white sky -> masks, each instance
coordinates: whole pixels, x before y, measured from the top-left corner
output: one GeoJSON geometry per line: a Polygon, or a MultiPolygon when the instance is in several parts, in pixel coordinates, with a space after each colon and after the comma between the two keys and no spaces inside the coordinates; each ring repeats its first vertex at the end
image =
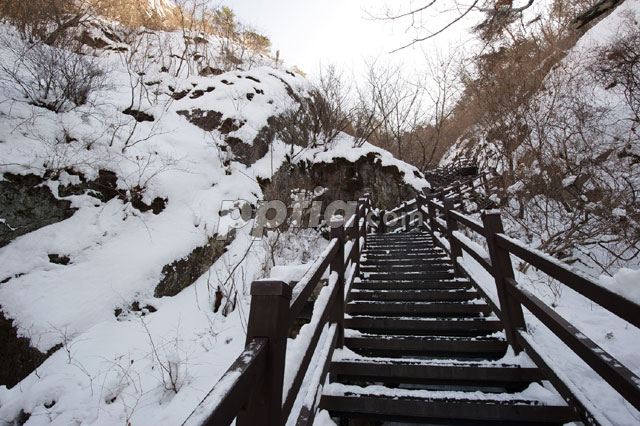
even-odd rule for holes
{"type": "Polygon", "coordinates": [[[280,49],[280,56],[288,66],[296,65],[307,74],[312,75],[317,71],[320,64],[334,63],[347,72],[353,71],[357,74],[362,68],[363,59],[385,55],[391,60],[400,62],[411,67],[419,67],[425,51],[430,51],[436,47],[445,49],[464,32],[464,26],[459,26],[430,42],[389,55],[388,53],[411,40],[411,34],[405,32],[406,28],[399,24],[373,20],[367,16],[367,11],[381,16],[386,4],[403,4],[394,0],[223,0],[223,4],[229,6],[236,14],[239,21],[249,25],[271,39],[273,52],[280,49]]]}

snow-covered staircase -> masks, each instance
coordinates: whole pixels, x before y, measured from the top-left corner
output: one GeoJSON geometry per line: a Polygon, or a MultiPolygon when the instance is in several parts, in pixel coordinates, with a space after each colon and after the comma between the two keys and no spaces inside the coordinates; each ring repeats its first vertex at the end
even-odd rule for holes
{"type": "Polygon", "coordinates": [[[516,357],[509,351],[500,320],[468,280],[454,277],[452,262],[443,250],[435,246],[431,234],[410,232],[369,236],[361,265],[361,279],[355,283],[346,309],[345,324],[345,349],[335,351],[330,367],[330,383],[324,388],[320,406],[345,424],[351,419],[438,424],[561,424],[576,420],[576,416],[544,378],[540,370],[523,354],[516,357]]]}

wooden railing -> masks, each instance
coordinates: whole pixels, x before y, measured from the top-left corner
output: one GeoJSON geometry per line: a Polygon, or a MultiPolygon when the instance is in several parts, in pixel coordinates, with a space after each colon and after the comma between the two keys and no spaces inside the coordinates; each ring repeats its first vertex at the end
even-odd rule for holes
{"type": "Polygon", "coordinates": [[[375,227],[378,232],[391,232],[401,228],[406,231],[416,219],[420,210],[418,206],[424,206],[427,199],[436,199],[442,201],[446,199],[452,199],[456,206],[463,204],[465,194],[476,193],[480,188],[487,195],[490,191],[490,186],[491,178],[489,173],[479,173],[481,174],[464,179],[458,181],[454,184],[442,188],[436,192],[428,194],[419,194],[417,198],[403,203],[398,207],[392,210],[383,213],[378,216],[379,224],[375,227]]]}
{"type": "MultiPolygon", "coordinates": [[[[515,277],[511,259],[514,256],[530,264],[549,277],[568,287],[632,325],[640,328],[640,305],[599,285],[592,280],[573,271],[565,264],[545,254],[530,248],[504,234],[500,211],[487,211],[483,213],[481,223],[455,210],[456,199],[446,197],[441,203],[442,193],[428,195],[422,195],[405,206],[418,206],[422,220],[416,225],[423,227],[432,233],[436,242],[451,256],[457,276],[469,277],[485,297],[504,324],[507,340],[517,353],[524,350],[541,369],[546,372],[548,379],[586,424],[599,424],[594,415],[586,408],[590,404],[574,393],[563,373],[556,370],[547,362],[545,355],[539,351],[527,332],[523,312],[523,307],[536,317],[568,347],[636,409],[640,410],[640,378],[604,349],[590,339],[541,300],[518,283],[515,277]],[[493,277],[497,295],[497,304],[474,279],[474,275],[463,259],[463,253],[468,254],[493,277]],[[468,234],[478,234],[486,245],[488,251],[461,232],[459,228],[465,228],[468,234]]],[[[399,220],[409,224],[412,219],[409,209],[405,207],[399,220]]]]}
{"type": "MultiPolygon", "coordinates": [[[[251,287],[252,298],[245,349],[183,425],[228,425],[235,417],[237,425],[279,426],[293,419],[296,426],[313,424],[321,387],[325,380],[334,348],[344,345],[344,306],[359,268],[360,252],[366,245],[366,234],[371,231],[368,218],[370,211],[368,199],[359,200],[355,215],[340,224],[332,224],[331,240],[326,250],[313,264],[299,283],[293,287],[281,281],[255,281],[251,287]],[[287,357],[287,337],[290,327],[306,305],[328,268],[330,273],[328,282],[314,304],[309,333],[305,333],[307,340],[298,342],[298,357],[287,357]],[[314,373],[303,390],[302,385],[311,368],[314,373]],[[311,365],[315,353],[317,362],[311,365]]],[[[600,286],[590,279],[570,270],[568,266],[505,235],[499,211],[485,211],[480,222],[455,210],[467,193],[482,188],[489,193],[487,176],[482,174],[457,183],[432,194],[423,194],[391,211],[397,218],[376,227],[383,231],[398,228],[400,222],[405,231],[410,227],[420,227],[431,232],[437,244],[450,254],[457,275],[469,278],[491,306],[503,323],[507,340],[517,353],[524,350],[545,374],[547,378],[586,424],[598,425],[597,417],[589,411],[590,403],[581,396],[563,373],[552,366],[547,355],[539,351],[526,329],[523,307],[527,309],[626,400],[640,411],[640,378],[517,282],[511,260],[514,256],[530,264],[548,276],[567,286],[636,327],[640,327],[639,305],[600,286]],[[476,280],[462,253],[469,254],[493,279],[497,296],[495,301],[476,280]],[[485,243],[487,250],[462,232],[462,227],[485,243]]]]}
{"type": "Polygon", "coordinates": [[[463,158],[459,158],[445,166],[423,171],[425,178],[435,187],[439,187],[445,185],[450,181],[457,180],[469,174],[477,174],[478,168],[476,161],[472,159],[463,158]]]}
{"type": "Polygon", "coordinates": [[[466,168],[473,167],[477,167],[477,163],[474,159],[464,158],[459,158],[443,166],[428,170],[425,171],[425,174],[436,175],[442,176],[451,174],[459,170],[466,168]]]}
{"type": "Polygon", "coordinates": [[[342,348],[344,340],[344,306],[354,280],[359,271],[360,251],[366,246],[368,198],[363,198],[358,201],[355,215],[332,223],[331,239],[327,248],[294,287],[282,281],[254,281],[251,286],[251,302],[245,349],[204,399],[182,425],[229,425],[235,417],[237,426],[283,425],[291,415],[295,415],[295,425],[312,425],[319,400],[318,389],[325,380],[334,348],[342,348]],[[319,285],[328,268],[329,272],[328,284],[323,287],[314,304],[311,322],[303,327],[311,327],[311,333],[305,333],[305,339],[295,349],[301,351],[287,357],[287,336],[291,327],[319,285]],[[308,386],[302,390],[303,381],[313,367],[313,373],[308,386]],[[312,359],[317,351],[321,352],[316,365],[312,365],[312,359]],[[302,407],[295,413],[291,413],[294,405],[302,407]],[[287,358],[293,361],[287,365],[287,358]]]}

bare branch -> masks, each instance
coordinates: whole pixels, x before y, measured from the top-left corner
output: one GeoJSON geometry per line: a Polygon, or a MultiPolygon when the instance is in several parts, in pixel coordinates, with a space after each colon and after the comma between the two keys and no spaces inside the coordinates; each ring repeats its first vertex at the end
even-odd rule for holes
{"type": "Polygon", "coordinates": [[[432,38],[442,33],[461,20],[471,12],[476,6],[479,0],[475,0],[463,13],[443,27],[436,31],[424,37],[414,39],[414,40],[407,44],[397,49],[391,51],[390,53],[394,53],[414,45],[432,38]]]}

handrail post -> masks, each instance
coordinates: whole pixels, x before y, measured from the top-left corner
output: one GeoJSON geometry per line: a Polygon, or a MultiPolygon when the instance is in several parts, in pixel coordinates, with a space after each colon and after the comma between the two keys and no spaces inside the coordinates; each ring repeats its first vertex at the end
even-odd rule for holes
{"type": "Polygon", "coordinates": [[[419,220],[418,224],[418,228],[423,227],[424,227],[424,219],[422,211],[423,199],[423,193],[418,193],[416,199],[416,209],[418,213],[418,220],[419,220]]]}
{"type": "Polygon", "coordinates": [[[435,239],[436,225],[436,214],[435,209],[432,204],[432,202],[434,198],[432,197],[431,199],[427,201],[427,205],[429,218],[429,224],[432,237],[434,237],[435,239]]]}
{"type": "Polygon", "coordinates": [[[450,245],[451,253],[451,258],[453,262],[455,274],[456,276],[460,276],[459,275],[458,257],[462,256],[462,251],[460,246],[455,241],[453,233],[458,230],[458,225],[455,219],[453,219],[450,213],[454,208],[454,200],[450,198],[446,198],[444,202],[444,208],[445,218],[447,226],[447,237],[450,245]]]}
{"type": "Polygon", "coordinates": [[[506,279],[509,278],[514,279],[514,274],[509,252],[498,246],[495,239],[495,234],[504,232],[504,230],[500,212],[485,212],[482,216],[483,225],[486,232],[487,243],[488,247],[499,300],[507,339],[513,348],[516,354],[522,351],[517,339],[517,329],[526,329],[522,308],[519,302],[508,293],[506,279]]]}
{"type": "Polygon", "coordinates": [[[281,281],[254,281],[251,286],[251,302],[246,340],[247,344],[253,339],[260,337],[268,339],[267,360],[267,366],[261,378],[256,384],[252,391],[245,409],[238,413],[236,424],[240,426],[250,426],[254,425],[265,426],[282,424],[284,420],[282,410],[282,400],[289,312],[289,305],[292,295],[291,286],[281,281]]]}
{"type": "Polygon", "coordinates": [[[410,212],[409,204],[408,202],[404,202],[404,210],[403,208],[404,214],[403,218],[404,216],[403,223],[404,221],[403,231],[405,232],[409,232],[410,220],[409,212],[410,212]]]}
{"type": "Polygon", "coordinates": [[[460,202],[461,204],[463,201],[463,196],[462,187],[462,183],[460,182],[458,182],[455,188],[456,194],[457,192],[457,197],[456,197],[460,202]]]}
{"type": "Polygon", "coordinates": [[[367,242],[369,230],[369,215],[370,209],[369,194],[367,193],[368,194],[364,194],[364,203],[363,214],[365,225],[364,240],[363,249],[367,249],[367,242]]]}
{"type": "Polygon", "coordinates": [[[362,200],[358,200],[356,211],[356,216],[354,225],[355,229],[353,232],[354,237],[353,241],[354,247],[353,246],[354,254],[354,261],[355,268],[354,273],[356,277],[359,273],[360,263],[360,220],[362,216],[361,209],[363,207],[362,200]]]}
{"type": "Polygon", "coordinates": [[[337,296],[330,313],[330,321],[337,324],[337,328],[336,332],[337,336],[336,345],[337,348],[342,348],[344,344],[344,264],[344,220],[340,219],[331,222],[331,239],[338,238],[338,249],[336,254],[330,264],[331,275],[335,272],[339,275],[336,283],[337,291],[337,296]]]}

